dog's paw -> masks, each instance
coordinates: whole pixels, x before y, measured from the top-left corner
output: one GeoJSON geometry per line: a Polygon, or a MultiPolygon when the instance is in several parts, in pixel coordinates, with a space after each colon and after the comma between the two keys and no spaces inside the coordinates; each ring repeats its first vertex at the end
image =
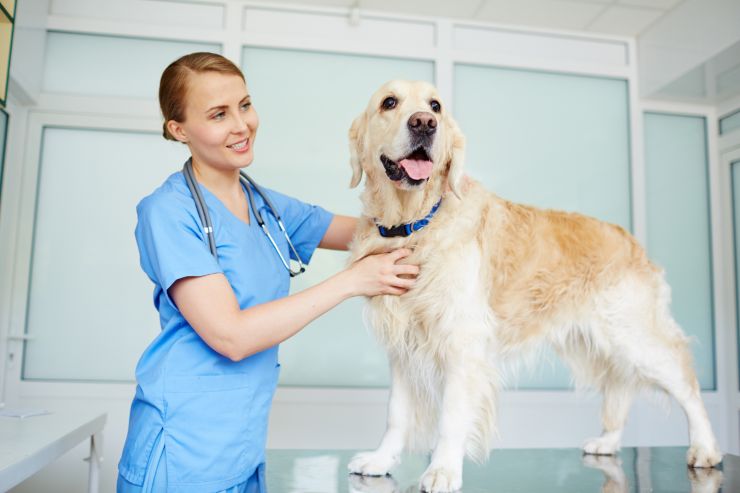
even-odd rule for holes
{"type": "Polygon", "coordinates": [[[350,473],[366,476],[384,476],[389,473],[390,469],[395,466],[398,462],[397,458],[375,451],[373,452],[363,452],[356,454],[348,464],[348,469],[350,473]]]}
{"type": "Polygon", "coordinates": [[[619,442],[608,436],[603,436],[590,439],[585,442],[582,448],[585,454],[600,455],[615,455],[619,449],[619,442]]]}
{"type": "Polygon", "coordinates": [[[459,491],[462,486],[462,472],[451,469],[442,467],[434,467],[430,466],[425,472],[422,477],[420,485],[421,491],[428,493],[449,493],[459,491]]]}
{"type": "Polygon", "coordinates": [[[694,468],[707,468],[712,467],[718,464],[722,461],[722,455],[716,445],[712,446],[709,446],[694,444],[687,451],[687,465],[694,468]]]}

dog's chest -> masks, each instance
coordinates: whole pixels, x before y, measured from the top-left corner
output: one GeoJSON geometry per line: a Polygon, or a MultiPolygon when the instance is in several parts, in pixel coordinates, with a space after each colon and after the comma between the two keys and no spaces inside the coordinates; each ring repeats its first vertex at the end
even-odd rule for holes
{"type": "Polygon", "coordinates": [[[401,296],[379,296],[371,299],[370,306],[374,329],[397,341],[402,333],[405,340],[412,340],[416,336],[425,338],[448,333],[459,322],[488,311],[488,304],[481,288],[480,271],[480,254],[473,244],[456,248],[447,255],[440,255],[438,250],[420,245],[407,260],[420,266],[420,273],[414,287],[401,296]]]}

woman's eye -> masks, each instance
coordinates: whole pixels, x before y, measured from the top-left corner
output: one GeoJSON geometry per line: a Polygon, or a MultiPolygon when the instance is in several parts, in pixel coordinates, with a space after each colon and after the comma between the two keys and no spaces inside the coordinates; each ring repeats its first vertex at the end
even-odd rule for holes
{"type": "Polygon", "coordinates": [[[436,100],[431,100],[430,105],[431,108],[433,112],[438,113],[441,111],[441,107],[440,103],[436,100]]]}
{"type": "Polygon", "coordinates": [[[225,115],[225,113],[223,112],[218,112],[212,116],[213,119],[218,120],[223,119],[223,118],[225,115]]]}
{"type": "Polygon", "coordinates": [[[251,105],[251,103],[249,102],[245,103],[244,102],[241,106],[242,109],[246,111],[247,110],[248,110],[251,105]]]}
{"type": "Polygon", "coordinates": [[[390,96],[390,97],[385,98],[382,103],[382,108],[385,110],[390,110],[396,107],[397,103],[397,99],[394,97],[390,96]]]}

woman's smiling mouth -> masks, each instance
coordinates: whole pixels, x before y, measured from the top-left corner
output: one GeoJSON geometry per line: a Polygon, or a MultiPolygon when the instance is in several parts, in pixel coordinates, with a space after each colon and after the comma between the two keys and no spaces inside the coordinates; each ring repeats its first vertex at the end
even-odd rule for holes
{"type": "Polygon", "coordinates": [[[227,146],[229,148],[237,152],[245,152],[249,147],[249,140],[248,138],[246,139],[241,141],[227,146]]]}

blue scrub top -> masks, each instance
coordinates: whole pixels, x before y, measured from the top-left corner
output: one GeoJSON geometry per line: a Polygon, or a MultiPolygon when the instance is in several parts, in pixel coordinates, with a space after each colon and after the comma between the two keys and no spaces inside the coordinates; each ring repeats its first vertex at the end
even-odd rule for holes
{"type": "MultiPolygon", "coordinates": [[[[199,184],[214,228],[218,262],[210,253],[193,200],[182,173],[176,172],[137,205],[138,222],[135,233],[142,268],[155,285],[153,302],[160,315],[161,332],[144,352],[136,368],[137,388],[131,409],[128,433],[119,467],[120,475],[135,485],[141,485],[151,464],[160,459],[153,457],[156,443],[166,463],[169,491],[186,493],[222,490],[243,482],[263,463],[269,410],[279,374],[277,345],[235,363],[211,349],[189,325],[166,292],[176,280],[186,277],[222,273],[226,276],[242,309],[283,297],[289,294],[289,275],[269,240],[259,226],[251,209],[249,225],[237,218],[206,188],[199,184]]],[[[294,245],[304,263],[308,262],[331,222],[333,216],[323,209],[263,188],[279,212],[294,245]]],[[[259,194],[254,193],[255,201],[284,257],[292,256],[286,240],[259,194]]]]}

